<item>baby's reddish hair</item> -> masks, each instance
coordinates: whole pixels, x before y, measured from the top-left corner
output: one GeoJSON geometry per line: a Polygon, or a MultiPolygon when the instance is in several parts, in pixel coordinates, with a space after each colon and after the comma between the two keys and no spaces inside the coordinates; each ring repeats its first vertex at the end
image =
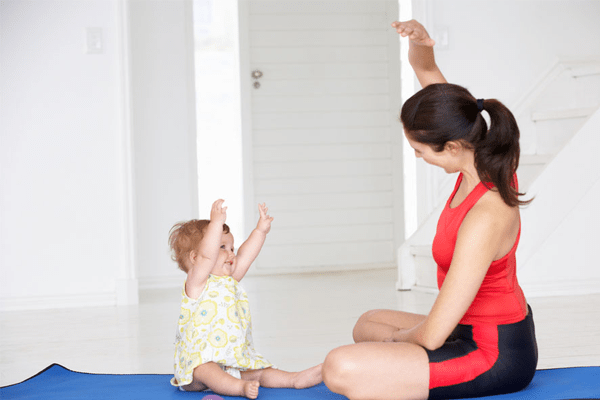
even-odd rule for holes
{"type": "MultiPolygon", "coordinates": [[[[197,249],[204,236],[204,232],[211,220],[199,220],[195,219],[185,222],[181,222],[176,224],[171,228],[168,241],[171,252],[171,256],[172,260],[177,262],[179,269],[187,273],[189,269],[187,262],[188,256],[192,251],[197,249]]],[[[223,232],[226,234],[230,232],[230,228],[227,224],[223,224],[223,232]]]]}

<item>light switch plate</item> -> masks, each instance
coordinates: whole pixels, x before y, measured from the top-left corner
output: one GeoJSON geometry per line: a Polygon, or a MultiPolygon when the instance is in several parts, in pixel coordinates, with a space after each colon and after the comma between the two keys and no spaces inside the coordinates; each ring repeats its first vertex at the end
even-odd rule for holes
{"type": "Polygon", "coordinates": [[[98,27],[87,27],[85,30],[85,54],[101,54],[104,52],[103,33],[102,28],[98,27]]]}

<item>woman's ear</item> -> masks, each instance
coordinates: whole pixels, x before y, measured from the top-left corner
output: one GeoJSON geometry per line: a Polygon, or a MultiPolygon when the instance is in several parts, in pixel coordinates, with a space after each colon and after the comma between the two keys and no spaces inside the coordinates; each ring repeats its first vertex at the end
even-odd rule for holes
{"type": "Polygon", "coordinates": [[[449,151],[452,155],[456,155],[463,147],[461,143],[457,141],[448,141],[444,146],[444,150],[449,151]]]}

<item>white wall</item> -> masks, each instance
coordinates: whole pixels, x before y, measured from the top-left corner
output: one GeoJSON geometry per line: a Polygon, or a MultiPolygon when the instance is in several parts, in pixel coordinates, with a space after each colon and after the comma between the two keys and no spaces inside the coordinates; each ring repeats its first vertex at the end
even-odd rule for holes
{"type": "Polygon", "coordinates": [[[600,55],[600,1],[580,0],[505,0],[501,1],[461,0],[450,1],[431,0],[433,31],[448,27],[449,49],[436,52],[436,58],[449,82],[461,84],[471,90],[475,97],[496,98],[508,105],[513,104],[558,57],[580,58],[600,55]]]}
{"type": "Polygon", "coordinates": [[[112,304],[136,301],[138,278],[171,273],[175,266],[169,259],[167,248],[168,230],[175,221],[194,217],[197,212],[197,196],[193,85],[191,38],[187,23],[192,19],[189,1],[124,2],[115,0],[82,1],[74,0],[4,1],[0,3],[0,66],[0,309],[30,308],[112,304]],[[102,28],[104,50],[102,54],[84,54],[86,27],[102,28]],[[127,39],[127,24],[132,26],[131,46],[127,39]]]}
{"type": "Polygon", "coordinates": [[[0,112],[1,116],[0,153],[0,307],[15,307],[38,303],[64,305],[77,301],[92,304],[114,302],[115,278],[127,262],[127,250],[124,246],[123,222],[125,218],[122,156],[120,94],[121,87],[117,40],[117,3],[112,1],[2,1],[0,18],[1,32],[0,112]],[[84,55],[85,27],[102,27],[105,48],[103,54],[84,55]]]}

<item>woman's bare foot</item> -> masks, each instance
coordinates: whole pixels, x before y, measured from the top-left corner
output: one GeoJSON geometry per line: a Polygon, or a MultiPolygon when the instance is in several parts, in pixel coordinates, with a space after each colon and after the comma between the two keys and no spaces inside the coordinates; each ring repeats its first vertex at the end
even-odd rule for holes
{"type": "Polygon", "coordinates": [[[258,381],[244,381],[243,384],[243,396],[248,398],[251,399],[255,399],[258,397],[259,389],[260,385],[258,381]]]}
{"type": "Polygon", "coordinates": [[[294,388],[298,389],[302,389],[314,386],[322,382],[323,381],[322,374],[322,364],[318,365],[310,368],[303,371],[297,372],[293,379],[294,388]]]}

